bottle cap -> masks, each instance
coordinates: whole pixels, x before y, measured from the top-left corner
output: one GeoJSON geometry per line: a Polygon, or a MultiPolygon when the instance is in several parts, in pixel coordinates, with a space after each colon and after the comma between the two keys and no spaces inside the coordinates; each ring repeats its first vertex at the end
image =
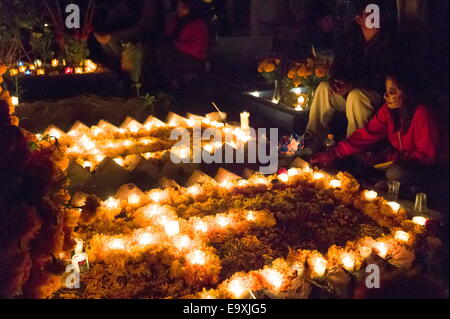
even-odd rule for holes
{"type": "Polygon", "coordinates": [[[334,139],[334,135],[332,134],[328,134],[327,138],[331,140],[334,139]]]}

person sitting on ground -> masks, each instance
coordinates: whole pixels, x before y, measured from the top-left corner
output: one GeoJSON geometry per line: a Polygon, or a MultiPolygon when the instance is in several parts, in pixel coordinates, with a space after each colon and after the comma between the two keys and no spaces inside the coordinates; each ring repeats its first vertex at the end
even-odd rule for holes
{"type": "Polygon", "coordinates": [[[173,90],[179,87],[179,74],[189,72],[200,72],[205,69],[205,63],[208,57],[209,33],[208,25],[201,13],[201,1],[195,0],[178,0],[176,10],[176,15],[168,21],[164,32],[166,43],[159,48],[158,53],[158,57],[159,65],[163,79],[173,90]]]}
{"type": "Polygon", "coordinates": [[[332,57],[334,50],[335,45],[334,40],[334,31],[335,25],[333,16],[330,9],[323,3],[320,2],[313,7],[312,13],[314,28],[310,35],[310,42],[313,46],[313,50],[320,56],[328,56],[332,61],[332,57]]]}
{"type": "Polygon", "coordinates": [[[307,139],[306,147],[320,146],[328,133],[328,126],[336,110],[345,112],[348,121],[347,136],[349,136],[356,130],[363,127],[382,103],[382,95],[384,91],[384,74],[394,66],[397,57],[393,36],[385,27],[382,20],[379,28],[372,28],[367,25],[367,17],[366,6],[374,0],[361,2],[355,19],[357,24],[345,37],[343,41],[339,41],[335,53],[335,58],[330,71],[330,80],[322,82],[316,89],[310,112],[306,133],[307,139]]]}
{"type": "Polygon", "coordinates": [[[165,22],[163,7],[160,0],[118,0],[113,4],[108,13],[107,21],[102,29],[94,33],[95,37],[100,44],[108,60],[107,65],[114,70],[121,71],[124,51],[124,43],[142,44],[144,52],[142,59],[149,70],[144,71],[144,78],[148,78],[150,73],[154,73],[154,70],[150,70],[156,63],[156,50],[157,44],[161,37],[165,22]]]}
{"type": "Polygon", "coordinates": [[[321,153],[315,154],[312,159],[312,163],[321,166],[329,166],[335,161],[354,154],[360,153],[381,140],[387,138],[391,146],[388,151],[375,154],[371,164],[379,163],[392,162],[391,166],[386,169],[386,180],[398,180],[405,185],[414,185],[435,179],[438,169],[436,165],[439,154],[438,146],[440,141],[438,123],[433,111],[417,97],[419,91],[417,78],[411,75],[409,71],[397,71],[388,76],[386,80],[386,92],[384,97],[386,102],[365,127],[357,130],[349,137],[336,145],[334,149],[321,153]]]}

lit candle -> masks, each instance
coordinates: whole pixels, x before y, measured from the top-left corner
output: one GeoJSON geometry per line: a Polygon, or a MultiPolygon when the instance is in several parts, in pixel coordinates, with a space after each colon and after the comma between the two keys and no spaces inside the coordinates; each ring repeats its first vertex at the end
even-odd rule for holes
{"type": "Polygon", "coordinates": [[[84,244],[83,240],[77,238],[75,239],[76,245],[75,250],[75,254],[78,254],[83,252],[83,242],[84,244]]]}
{"type": "Polygon", "coordinates": [[[291,177],[299,175],[300,173],[299,169],[296,168],[292,168],[288,170],[288,175],[291,177]]]}
{"type": "Polygon", "coordinates": [[[112,239],[108,244],[108,248],[111,250],[124,250],[125,248],[125,243],[123,239],[115,238],[117,239],[112,239]]]}
{"type": "Polygon", "coordinates": [[[359,249],[358,250],[362,258],[366,258],[370,256],[372,252],[372,248],[365,246],[361,246],[357,248],[359,249]]]}
{"type": "Polygon", "coordinates": [[[72,74],[73,72],[73,68],[71,67],[66,67],[64,72],[66,73],[64,74],[72,74]]]}
{"type": "Polygon", "coordinates": [[[387,255],[388,251],[388,246],[386,243],[382,242],[377,242],[373,244],[373,247],[376,251],[379,256],[384,259],[387,255]]]}
{"type": "Polygon", "coordinates": [[[246,216],[247,221],[251,221],[252,222],[256,220],[255,213],[253,211],[249,211],[247,214],[247,218],[246,216]]]}
{"type": "Polygon", "coordinates": [[[289,175],[285,173],[278,175],[278,179],[283,182],[285,183],[289,181],[289,175]]]}
{"type": "Polygon", "coordinates": [[[37,70],[37,75],[45,75],[45,69],[40,69],[42,68],[38,69],[37,70]]]}
{"type": "Polygon", "coordinates": [[[341,261],[343,265],[343,266],[347,271],[352,272],[354,269],[355,263],[355,259],[352,254],[348,253],[345,253],[341,255],[341,261]]]}
{"type": "Polygon", "coordinates": [[[17,76],[19,74],[19,70],[15,68],[11,69],[10,70],[10,76],[17,76]]]}
{"type": "Polygon", "coordinates": [[[19,104],[19,98],[15,96],[12,96],[11,101],[14,106],[18,106],[19,104]]]}
{"type": "Polygon", "coordinates": [[[178,237],[174,240],[174,246],[179,250],[180,250],[184,249],[188,247],[191,241],[189,237],[185,235],[178,237]]]}
{"type": "Polygon", "coordinates": [[[27,69],[28,68],[24,65],[23,65],[19,67],[19,71],[22,73],[26,73],[25,72],[27,69]]]}
{"type": "Polygon", "coordinates": [[[217,219],[217,224],[222,227],[224,227],[228,226],[230,222],[229,218],[223,216],[219,216],[217,219]]]}
{"type": "Polygon", "coordinates": [[[178,234],[180,230],[179,223],[178,221],[167,221],[164,226],[165,230],[165,233],[169,236],[174,236],[178,234]]]}
{"type": "Polygon", "coordinates": [[[83,72],[83,68],[81,67],[76,67],[75,69],[75,73],[78,74],[82,74],[83,72]]]}
{"type": "Polygon", "coordinates": [[[195,265],[204,265],[206,260],[206,254],[201,250],[194,250],[187,255],[187,258],[190,264],[195,265]]]}
{"type": "Polygon", "coordinates": [[[132,205],[136,205],[139,204],[139,203],[141,199],[139,195],[135,194],[130,194],[132,195],[129,195],[127,199],[128,203],[132,205]]]}
{"type": "Polygon", "coordinates": [[[253,91],[255,92],[251,92],[250,95],[251,95],[258,98],[260,97],[260,92],[258,91],[253,91]]]}
{"type": "Polygon", "coordinates": [[[168,195],[166,192],[161,190],[162,191],[156,191],[152,192],[149,194],[149,198],[154,202],[158,203],[162,201],[167,199],[168,195]]]}
{"type": "Polygon", "coordinates": [[[59,66],[59,60],[57,59],[52,59],[51,64],[53,65],[51,66],[55,68],[59,66]]]}
{"type": "Polygon", "coordinates": [[[370,190],[366,190],[364,193],[365,199],[369,201],[371,201],[377,198],[378,195],[377,192],[370,190]]]}
{"type": "Polygon", "coordinates": [[[395,202],[390,202],[386,203],[388,204],[394,213],[398,213],[400,208],[400,204],[399,204],[395,202]]]}
{"type": "Polygon", "coordinates": [[[232,294],[235,298],[240,298],[244,293],[247,288],[244,281],[240,278],[236,278],[229,282],[228,287],[228,289],[232,294]]]}
{"type": "Polygon", "coordinates": [[[320,257],[315,257],[312,261],[313,270],[316,277],[321,277],[325,274],[327,263],[327,262],[324,258],[320,257]]]}
{"type": "Polygon", "coordinates": [[[187,189],[187,191],[190,195],[195,196],[199,195],[202,191],[202,189],[199,185],[195,185],[190,187],[187,189]]]}
{"type": "Polygon", "coordinates": [[[331,180],[329,184],[330,184],[330,186],[334,188],[337,188],[341,187],[342,183],[341,185],[341,181],[334,179],[335,180],[331,180]]]}
{"type": "Polygon", "coordinates": [[[229,181],[223,181],[220,185],[224,188],[225,188],[229,189],[233,187],[233,184],[229,181]]]}
{"type": "Polygon", "coordinates": [[[154,204],[151,205],[144,208],[144,215],[146,218],[150,218],[154,216],[160,215],[164,212],[164,208],[158,205],[154,204]]]}
{"type": "Polygon", "coordinates": [[[105,207],[109,209],[117,209],[119,206],[120,201],[111,197],[104,202],[105,207]]]}
{"type": "Polygon", "coordinates": [[[415,224],[421,226],[425,226],[427,222],[427,219],[425,217],[419,216],[414,216],[416,217],[412,217],[414,218],[412,219],[415,224]]]}
{"type": "Polygon", "coordinates": [[[144,247],[154,243],[154,239],[151,233],[146,232],[141,234],[140,234],[137,241],[140,246],[144,246],[144,247]]]}
{"type": "Polygon", "coordinates": [[[278,290],[281,288],[284,279],[282,274],[279,272],[275,270],[271,269],[266,269],[263,271],[263,275],[264,277],[272,287],[273,289],[278,290]]]}
{"type": "Polygon", "coordinates": [[[314,173],[313,178],[315,180],[319,180],[325,177],[324,174],[320,173],[314,173]]]}
{"type": "Polygon", "coordinates": [[[243,112],[240,114],[241,122],[241,129],[244,130],[248,130],[250,128],[249,124],[249,120],[250,114],[247,112],[243,112]]]}
{"type": "Polygon", "coordinates": [[[194,229],[197,231],[204,232],[204,233],[208,231],[208,227],[206,223],[202,221],[199,221],[195,224],[194,229]]]}
{"type": "Polygon", "coordinates": [[[400,242],[408,242],[410,237],[408,233],[404,231],[400,231],[400,230],[395,232],[395,239],[400,242]]]}
{"type": "Polygon", "coordinates": [[[38,59],[36,60],[35,61],[34,65],[39,68],[42,66],[42,61],[38,59]]]}

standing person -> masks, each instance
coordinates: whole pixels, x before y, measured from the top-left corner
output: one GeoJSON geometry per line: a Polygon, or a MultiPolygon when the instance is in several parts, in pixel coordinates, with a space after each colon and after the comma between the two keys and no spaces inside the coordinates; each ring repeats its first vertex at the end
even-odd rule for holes
{"type": "Polygon", "coordinates": [[[356,25],[337,45],[334,61],[330,71],[330,80],[319,85],[316,91],[311,107],[307,131],[311,137],[309,143],[319,145],[328,133],[328,126],[335,111],[345,112],[348,121],[347,136],[349,136],[356,130],[363,127],[368,121],[379,106],[381,106],[385,73],[395,64],[395,52],[392,34],[383,28],[383,22],[379,28],[369,28],[366,23],[368,15],[366,11],[366,6],[374,1],[360,1],[355,19],[356,25]]]}
{"type": "Polygon", "coordinates": [[[201,5],[201,1],[195,0],[178,0],[176,10],[176,15],[168,21],[164,33],[166,43],[159,48],[158,53],[158,59],[162,77],[166,84],[173,89],[177,89],[180,85],[179,74],[185,72],[202,72],[205,68],[205,63],[208,57],[209,35],[208,25],[202,14],[201,5]]]}
{"type": "Polygon", "coordinates": [[[313,29],[310,35],[310,41],[315,51],[320,55],[332,56],[335,46],[334,35],[335,25],[334,18],[330,9],[326,5],[325,3],[320,2],[314,6],[312,10],[313,29]]]}
{"type": "Polygon", "coordinates": [[[121,70],[121,63],[123,52],[123,44],[130,42],[134,44],[141,44],[144,50],[143,54],[144,68],[144,81],[149,78],[151,70],[145,70],[155,66],[155,54],[157,44],[161,37],[164,26],[164,12],[162,4],[160,0],[116,0],[108,12],[108,16],[105,25],[102,30],[95,33],[95,37],[100,44],[108,58],[110,67],[117,70],[121,70]]]}
{"type": "Polygon", "coordinates": [[[386,169],[386,180],[399,180],[402,184],[409,185],[435,180],[438,175],[443,173],[437,168],[439,153],[439,143],[440,139],[437,119],[429,107],[417,98],[417,77],[411,77],[410,69],[393,73],[387,77],[385,98],[386,102],[365,127],[357,130],[349,137],[337,144],[335,148],[327,152],[316,154],[312,159],[312,163],[324,166],[328,166],[338,159],[362,152],[379,141],[387,138],[391,146],[388,151],[374,154],[372,164],[390,161],[392,165],[386,169]]]}

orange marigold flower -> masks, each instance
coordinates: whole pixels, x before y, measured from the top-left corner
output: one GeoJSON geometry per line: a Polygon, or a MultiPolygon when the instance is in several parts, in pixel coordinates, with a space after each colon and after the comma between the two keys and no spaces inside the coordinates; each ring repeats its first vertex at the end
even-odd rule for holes
{"type": "Polygon", "coordinates": [[[265,65],[264,70],[265,72],[269,73],[274,71],[275,69],[275,65],[271,63],[269,63],[265,65]]]}
{"type": "Polygon", "coordinates": [[[295,76],[295,72],[296,74],[295,70],[290,70],[287,75],[287,76],[289,79],[293,79],[295,76]]]}
{"type": "Polygon", "coordinates": [[[315,73],[318,78],[322,78],[326,76],[327,72],[327,69],[323,68],[324,67],[320,67],[315,69],[315,73]]]}

